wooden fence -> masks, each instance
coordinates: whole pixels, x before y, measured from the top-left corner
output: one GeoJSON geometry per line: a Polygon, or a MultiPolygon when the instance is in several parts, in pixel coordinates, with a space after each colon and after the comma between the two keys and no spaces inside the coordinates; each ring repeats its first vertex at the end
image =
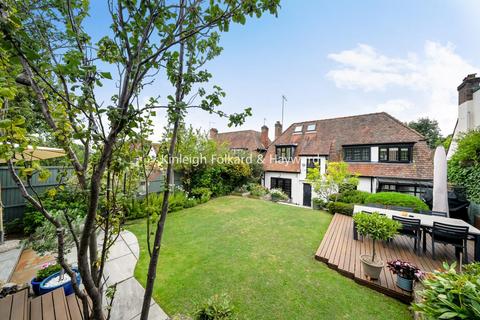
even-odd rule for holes
{"type": "MultiPolygon", "coordinates": [[[[4,209],[4,222],[7,223],[15,219],[22,219],[24,215],[26,205],[26,201],[21,194],[20,190],[13,180],[7,167],[0,167],[1,197],[4,209]]],[[[43,167],[50,171],[50,177],[45,181],[41,181],[36,173],[32,178],[32,187],[36,192],[40,194],[51,188],[55,188],[59,186],[59,177],[66,169],[71,175],[72,169],[59,166],[49,166],[47,167],[43,167]]],[[[159,175],[149,182],[149,192],[156,193],[163,191],[164,185],[164,175],[159,175]]],[[[177,172],[175,175],[175,185],[181,185],[181,175],[177,172]]]]}

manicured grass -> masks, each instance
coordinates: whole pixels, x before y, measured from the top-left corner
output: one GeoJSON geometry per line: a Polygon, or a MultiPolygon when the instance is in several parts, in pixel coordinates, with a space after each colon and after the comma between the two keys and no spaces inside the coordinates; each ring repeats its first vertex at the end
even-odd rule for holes
{"type": "MultiPolygon", "coordinates": [[[[328,213],[239,197],[222,197],[193,208],[174,213],[168,216],[154,293],[154,298],[169,315],[192,312],[196,302],[201,302],[215,294],[228,293],[232,299],[240,319],[409,319],[411,315],[406,305],[353,282],[314,259],[314,254],[332,218],[328,213]]],[[[148,267],[148,254],[146,250],[146,223],[142,219],[127,226],[138,237],[141,247],[141,255],[135,271],[136,277],[144,286],[148,267]]]]}

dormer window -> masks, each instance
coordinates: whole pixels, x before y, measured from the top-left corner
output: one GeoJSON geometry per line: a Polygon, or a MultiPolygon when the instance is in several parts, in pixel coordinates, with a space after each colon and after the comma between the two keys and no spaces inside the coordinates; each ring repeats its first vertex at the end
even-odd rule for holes
{"type": "Polygon", "coordinates": [[[276,146],[276,159],[282,161],[292,161],[294,157],[295,150],[295,146],[290,145],[288,146],[276,146]]]}
{"type": "Polygon", "coordinates": [[[316,124],[309,124],[307,127],[307,131],[315,131],[316,129],[316,124]]]}
{"type": "Polygon", "coordinates": [[[294,130],[295,133],[299,133],[302,132],[303,126],[301,125],[297,126],[296,126],[294,130]]]}

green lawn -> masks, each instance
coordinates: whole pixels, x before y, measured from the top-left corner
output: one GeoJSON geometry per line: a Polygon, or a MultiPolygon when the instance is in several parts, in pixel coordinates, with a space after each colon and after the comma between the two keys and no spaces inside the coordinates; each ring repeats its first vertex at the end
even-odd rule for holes
{"type": "MultiPolygon", "coordinates": [[[[171,214],[168,218],[157,275],[154,298],[169,315],[191,312],[196,302],[202,301],[215,294],[228,293],[232,299],[240,319],[406,319],[411,317],[406,305],[353,282],[314,259],[314,254],[331,220],[331,215],[327,213],[251,199],[236,197],[221,197],[196,207],[171,214]]],[[[148,254],[146,250],[145,221],[137,221],[127,226],[140,239],[141,255],[135,271],[136,278],[144,285],[148,266],[148,254]]]]}

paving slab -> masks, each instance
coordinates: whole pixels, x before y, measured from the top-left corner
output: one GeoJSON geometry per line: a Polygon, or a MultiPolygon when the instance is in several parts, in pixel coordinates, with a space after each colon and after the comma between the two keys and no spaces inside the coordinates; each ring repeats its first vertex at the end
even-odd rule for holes
{"type": "Polygon", "coordinates": [[[133,276],[135,267],[137,260],[133,254],[131,254],[110,260],[105,263],[105,269],[104,276],[107,280],[107,284],[110,285],[119,282],[123,281],[133,276]]]}
{"type": "Polygon", "coordinates": [[[0,281],[5,282],[9,282],[10,279],[16,266],[20,256],[22,252],[22,248],[16,248],[11,250],[0,253],[0,281]]]}

